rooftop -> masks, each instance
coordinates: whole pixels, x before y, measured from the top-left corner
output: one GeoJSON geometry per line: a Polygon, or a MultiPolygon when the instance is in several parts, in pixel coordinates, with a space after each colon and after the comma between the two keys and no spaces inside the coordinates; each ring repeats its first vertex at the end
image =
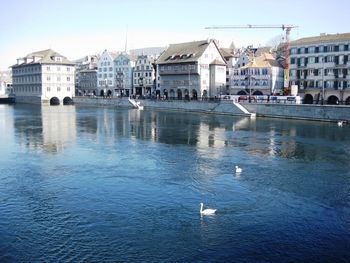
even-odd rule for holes
{"type": "Polygon", "coordinates": [[[344,33],[340,34],[321,34],[320,36],[308,37],[299,39],[291,42],[292,47],[293,46],[297,45],[310,44],[316,44],[326,42],[339,41],[343,40],[350,41],[350,33],[344,33]]]}
{"type": "Polygon", "coordinates": [[[48,50],[44,50],[31,53],[24,57],[18,59],[18,64],[13,65],[12,67],[18,66],[20,65],[39,64],[57,64],[70,65],[74,65],[74,62],[69,61],[67,58],[51,49],[46,49],[48,50]],[[22,59],[23,61],[24,62],[20,63],[19,63],[22,59]]]}
{"type": "Polygon", "coordinates": [[[171,44],[158,59],[157,62],[159,64],[168,64],[188,62],[194,62],[198,60],[202,55],[211,42],[207,40],[203,40],[201,41],[190,42],[175,44],[171,44]]]}

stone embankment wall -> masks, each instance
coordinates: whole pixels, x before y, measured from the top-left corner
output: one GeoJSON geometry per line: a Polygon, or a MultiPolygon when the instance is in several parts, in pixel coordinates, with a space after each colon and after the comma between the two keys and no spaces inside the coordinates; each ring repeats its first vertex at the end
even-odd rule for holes
{"type": "MultiPolygon", "coordinates": [[[[301,119],[323,121],[336,121],[341,120],[346,121],[350,121],[350,106],[314,105],[293,104],[243,103],[242,105],[251,113],[256,113],[256,116],[261,117],[275,117],[282,118],[301,119]]],[[[234,105],[232,101],[211,102],[199,101],[170,101],[148,100],[141,100],[141,105],[143,105],[145,109],[162,109],[184,111],[188,111],[221,114],[238,115],[249,116],[241,111],[238,107],[234,105]]],[[[116,99],[104,98],[74,97],[75,104],[80,105],[107,106],[127,107],[130,108],[132,107],[127,98],[120,98],[116,99]]]]}
{"type": "Polygon", "coordinates": [[[324,121],[350,121],[350,106],[334,105],[324,105],[286,104],[261,104],[255,103],[251,104],[247,103],[242,105],[250,112],[256,112],[257,117],[274,117],[285,118],[302,119],[324,121]]]}
{"type": "MultiPolygon", "coordinates": [[[[239,108],[234,105],[232,101],[211,102],[201,101],[181,101],[171,100],[167,101],[157,100],[140,100],[141,104],[145,108],[173,110],[184,111],[188,111],[210,113],[224,114],[237,115],[247,115],[242,112],[239,108]]],[[[88,105],[103,106],[132,107],[127,98],[100,98],[78,97],[74,97],[74,103],[78,105],[88,105]]]]}

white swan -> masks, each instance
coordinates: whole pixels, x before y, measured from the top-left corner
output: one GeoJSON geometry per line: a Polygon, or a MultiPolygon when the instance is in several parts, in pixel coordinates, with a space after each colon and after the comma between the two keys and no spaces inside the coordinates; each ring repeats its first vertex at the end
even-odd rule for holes
{"type": "Polygon", "coordinates": [[[241,173],[242,172],[242,168],[241,168],[236,165],[235,168],[236,173],[241,173]]]}
{"type": "Polygon", "coordinates": [[[204,209],[203,211],[203,203],[200,203],[201,206],[200,211],[201,216],[204,215],[211,215],[215,214],[216,210],[217,209],[204,209]]]}
{"type": "Polygon", "coordinates": [[[337,125],[338,123],[338,127],[342,127],[343,125],[343,121],[338,121],[337,125]]]}

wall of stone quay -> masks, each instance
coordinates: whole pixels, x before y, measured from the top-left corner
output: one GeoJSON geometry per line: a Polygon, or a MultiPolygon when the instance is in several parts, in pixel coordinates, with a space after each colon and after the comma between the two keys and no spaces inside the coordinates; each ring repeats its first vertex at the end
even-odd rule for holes
{"type": "MultiPolygon", "coordinates": [[[[341,120],[346,121],[350,121],[350,106],[330,105],[278,104],[248,103],[244,103],[242,104],[250,113],[256,113],[256,117],[271,117],[312,120],[321,121],[337,121],[341,120]]],[[[213,102],[195,101],[177,101],[141,100],[141,105],[143,105],[145,109],[161,109],[183,111],[188,111],[219,114],[238,115],[246,115],[230,101],[213,102]]],[[[132,108],[132,107],[127,98],[101,98],[75,97],[74,100],[75,104],[80,105],[103,106],[111,106],[132,108]]]]}
{"type": "Polygon", "coordinates": [[[246,103],[242,105],[250,112],[255,112],[257,117],[275,117],[282,118],[301,119],[323,121],[350,121],[350,106],[328,105],[312,105],[298,104],[300,105],[292,104],[266,104],[246,103]]]}
{"type": "MultiPolygon", "coordinates": [[[[210,113],[222,114],[239,115],[247,115],[234,105],[232,101],[211,102],[201,101],[181,101],[171,100],[167,101],[159,100],[140,100],[142,106],[146,109],[148,108],[153,109],[161,109],[183,111],[188,111],[210,113]]],[[[108,98],[86,97],[74,97],[74,103],[77,105],[83,105],[106,106],[126,107],[130,108],[132,107],[127,98],[108,98]]]]}

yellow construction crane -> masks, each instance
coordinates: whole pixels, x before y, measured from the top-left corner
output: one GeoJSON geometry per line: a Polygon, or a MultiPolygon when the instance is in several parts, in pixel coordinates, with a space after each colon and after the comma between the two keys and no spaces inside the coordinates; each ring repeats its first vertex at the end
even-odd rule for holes
{"type": "Polygon", "coordinates": [[[247,24],[247,25],[225,26],[217,26],[205,27],[205,29],[260,29],[279,28],[286,31],[285,43],[284,52],[285,63],[284,72],[284,92],[288,94],[289,92],[289,79],[290,57],[289,53],[290,45],[290,33],[292,28],[295,28],[299,26],[291,25],[255,25],[247,24]]]}

